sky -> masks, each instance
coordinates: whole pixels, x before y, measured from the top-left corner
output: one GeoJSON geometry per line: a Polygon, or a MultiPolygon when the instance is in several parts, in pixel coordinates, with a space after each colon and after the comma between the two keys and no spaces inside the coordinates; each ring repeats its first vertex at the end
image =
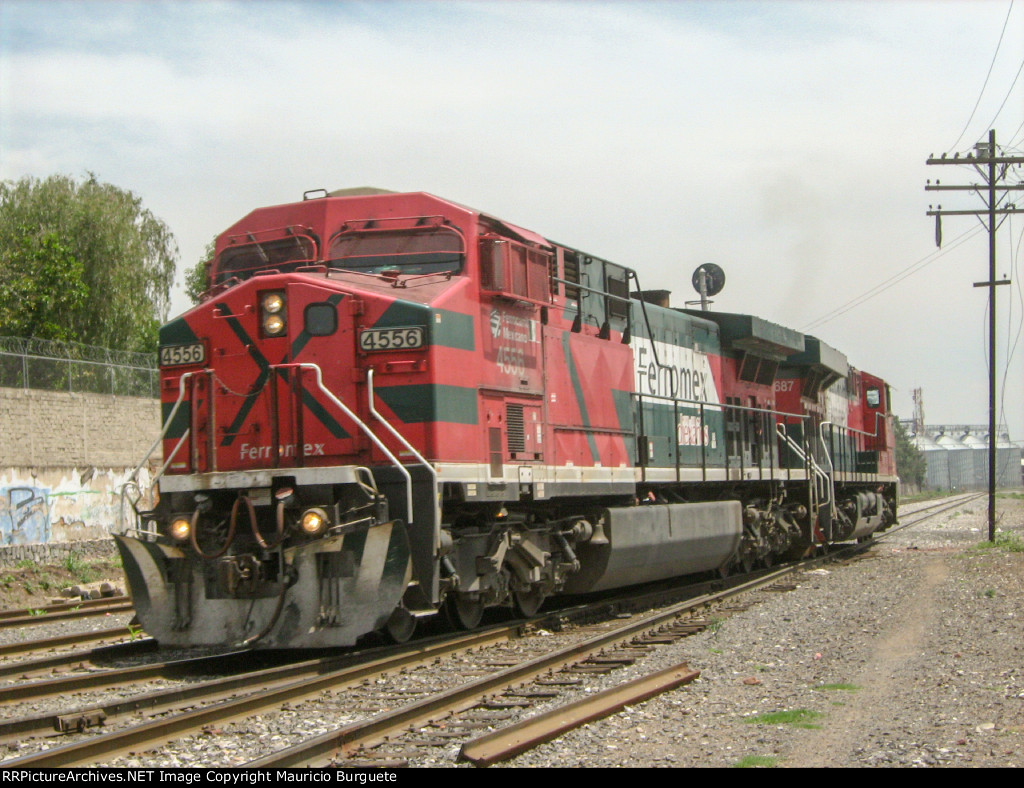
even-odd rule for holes
{"type": "MultiPolygon", "coordinates": [[[[927,423],[988,424],[987,293],[989,233],[973,215],[944,217],[940,250],[928,206],[979,211],[985,203],[973,192],[925,192],[926,181],[968,186],[981,180],[970,166],[927,166],[929,156],[967,152],[993,128],[1010,155],[1024,155],[1024,0],[784,1],[533,2],[244,2],[121,0],[71,2],[0,0],[0,179],[88,174],[132,192],[174,232],[181,254],[172,314],[188,308],[181,281],[215,235],[256,207],[296,201],[308,190],[372,186],[398,191],[426,191],[475,208],[637,271],[642,288],[672,290],[674,307],[696,298],[690,282],[695,267],[712,262],[725,269],[726,284],[713,309],[751,314],[816,336],[892,386],[894,411],[905,419],[912,415],[911,391],[921,388],[927,423]]],[[[1006,217],[997,232],[997,276],[1014,282],[996,289],[1000,415],[1014,440],[1024,440],[1023,215],[1006,217]]],[[[1006,183],[1021,183],[1024,166],[1010,171],[1006,183]]]]}

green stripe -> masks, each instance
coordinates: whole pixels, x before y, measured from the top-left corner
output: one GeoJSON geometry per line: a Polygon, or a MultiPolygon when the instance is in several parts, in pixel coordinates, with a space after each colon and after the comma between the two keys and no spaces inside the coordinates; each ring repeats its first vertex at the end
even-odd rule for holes
{"type": "Polygon", "coordinates": [[[404,423],[444,422],[476,425],[478,421],[476,389],[449,385],[414,384],[410,385],[382,387],[375,389],[375,393],[395,414],[404,423]]]}
{"type": "MultiPolygon", "coordinates": [[[[636,427],[634,423],[635,416],[632,392],[628,391],[612,389],[611,393],[620,429],[635,436],[636,427]]],[[[626,439],[626,446],[631,466],[636,464],[636,442],[632,439],[626,439]]]]}
{"type": "MultiPolygon", "coordinates": [[[[191,419],[191,406],[190,401],[186,400],[181,402],[181,404],[176,414],[165,435],[166,439],[180,439],[189,427],[191,419]]],[[[174,403],[161,403],[162,415],[162,423],[166,423],[171,412],[174,407],[174,403]]]]}
{"type": "Polygon", "coordinates": [[[594,463],[600,462],[600,456],[593,433],[589,431],[591,424],[586,406],[583,390],[578,371],[572,356],[570,345],[571,332],[563,332],[562,343],[566,366],[569,373],[571,382],[580,412],[583,427],[587,430],[587,439],[594,463]]]}
{"type": "Polygon", "coordinates": [[[473,316],[442,309],[432,309],[426,305],[397,300],[390,305],[372,326],[376,328],[421,326],[426,330],[429,344],[472,351],[476,348],[473,316]]]}
{"type": "Polygon", "coordinates": [[[181,316],[160,327],[159,332],[159,342],[160,346],[182,344],[191,344],[199,341],[197,336],[185,320],[181,316]]]}

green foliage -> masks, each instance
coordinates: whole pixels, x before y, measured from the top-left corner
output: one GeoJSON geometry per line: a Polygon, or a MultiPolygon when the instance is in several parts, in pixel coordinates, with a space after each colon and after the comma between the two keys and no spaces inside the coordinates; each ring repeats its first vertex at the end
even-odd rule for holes
{"type": "Polygon", "coordinates": [[[919,488],[924,484],[927,466],[924,454],[912,444],[904,426],[897,419],[893,419],[896,442],[895,449],[895,458],[898,476],[901,482],[919,488]]]}
{"type": "Polygon", "coordinates": [[[99,578],[100,575],[93,565],[83,560],[79,554],[73,551],[63,560],[63,567],[80,583],[89,583],[99,578]]]}
{"type": "Polygon", "coordinates": [[[744,722],[752,724],[789,724],[796,727],[812,729],[820,727],[810,721],[822,716],[820,712],[804,709],[795,709],[752,716],[743,719],[744,722]]]}
{"type": "Polygon", "coordinates": [[[0,302],[11,307],[0,312],[0,335],[69,341],[77,339],[70,327],[62,317],[84,307],[89,291],[83,279],[84,268],[53,232],[43,233],[36,228],[22,225],[17,231],[18,235],[4,252],[0,268],[0,302]]]}
{"type": "Polygon", "coordinates": [[[858,685],[846,683],[832,683],[828,684],[824,684],[815,686],[814,689],[824,691],[843,691],[854,692],[861,689],[858,685]]]}
{"type": "Polygon", "coordinates": [[[208,288],[208,266],[215,254],[216,236],[205,248],[203,258],[186,271],[184,279],[185,292],[193,304],[197,304],[201,296],[208,288]]]}
{"type": "Polygon", "coordinates": [[[985,541],[977,544],[974,549],[983,550],[1000,550],[1008,552],[1024,552],[1024,540],[1019,533],[1003,531],[997,531],[995,537],[995,541],[985,541]]]}
{"type": "Polygon", "coordinates": [[[746,756],[739,761],[732,765],[732,768],[772,768],[776,766],[779,759],[773,756],[760,756],[753,755],[746,756]]]}
{"type": "Polygon", "coordinates": [[[30,177],[0,183],[0,298],[7,308],[0,330],[18,336],[65,339],[121,350],[156,351],[159,324],[166,319],[178,248],[167,226],[142,205],[141,199],[132,193],[99,181],[91,173],[84,183],[60,174],[41,180],[30,177]]]}

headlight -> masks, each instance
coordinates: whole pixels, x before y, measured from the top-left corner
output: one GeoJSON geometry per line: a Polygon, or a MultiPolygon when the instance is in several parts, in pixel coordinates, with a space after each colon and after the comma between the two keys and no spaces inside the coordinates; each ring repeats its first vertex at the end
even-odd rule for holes
{"type": "Polygon", "coordinates": [[[307,510],[303,515],[300,522],[300,527],[304,533],[311,536],[320,533],[325,530],[328,524],[328,519],[326,514],[322,509],[317,508],[307,510]]]}
{"type": "Polygon", "coordinates": [[[285,333],[286,327],[285,293],[278,291],[271,291],[260,294],[261,322],[264,335],[270,337],[279,336],[285,333]]]}
{"type": "Polygon", "coordinates": [[[169,530],[171,537],[175,540],[180,542],[188,539],[191,531],[191,520],[182,517],[178,517],[172,521],[169,530]]]}
{"type": "Polygon", "coordinates": [[[285,322],[283,318],[279,315],[274,314],[267,317],[264,323],[264,329],[267,334],[272,336],[280,334],[284,330],[285,322]]]}
{"type": "Polygon", "coordinates": [[[265,294],[262,301],[263,309],[268,313],[275,314],[281,312],[284,306],[284,299],[281,293],[275,293],[265,294]]]}

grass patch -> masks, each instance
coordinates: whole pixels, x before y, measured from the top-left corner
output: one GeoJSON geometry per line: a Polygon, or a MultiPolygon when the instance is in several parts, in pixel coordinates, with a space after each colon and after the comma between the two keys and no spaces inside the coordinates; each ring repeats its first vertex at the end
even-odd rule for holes
{"type": "Polygon", "coordinates": [[[826,691],[837,691],[854,692],[862,688],[856,684],[842,683],[830,683],[816,686],[812,689],[826,691]]]}
{"type": "Polygon", "coordinates": [[[96,569],[94,565],[83,560],[81,556],[77,553],[72,551],[65,558],[62,563],[63,568],[71,574],[78,583],[90,583],[100,578],[100,574],[96,569]]]}
{"type": "Polygon", "coordinates": [[[751,716],[743,719],[745,723],[775,725],[786,724],[808,729],[819,729],[819,725],[813,723],[812,721],[822,716],[821,712],[805,709],[794,709],[751,716]]]}
{"type": "Polygon", "coordinates": [[[760,756],[753,755],[746,756],[739,761],[732,765],[732,768],[772,768],[776,766],[779,758],[771,756],[760,756]]]}
{"type": "Polygon", "coordinates": [[[995,540],[981,542],[973,547],[977,550],[1000,550],[1013,553],[1024,552],[1024,540],[1018,532],[997,531],[995,535],[995,540]]]}

